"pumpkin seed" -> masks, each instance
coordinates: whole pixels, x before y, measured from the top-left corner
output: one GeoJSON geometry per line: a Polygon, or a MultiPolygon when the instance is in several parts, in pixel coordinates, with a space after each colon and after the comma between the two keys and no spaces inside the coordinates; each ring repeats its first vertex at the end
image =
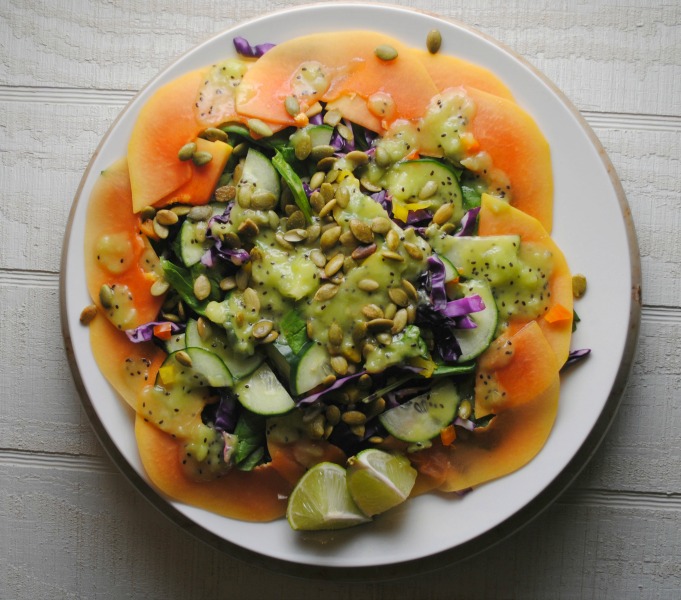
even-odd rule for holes
{"type": "Polygon", "coordinates": [[[194,153],[191,158],[193,162],[196,166],[203,166],[207,164],[212,161],[213,157],[210,152],[203,151],[199,151],[194,153]]]}
{"type": "Polygon", "coordinates": [[[310,258],[313,263],[316,267],[323,268],[326,264],[327,260],[325,256],[321,250],[314,248],[310,253],[310,258]]]}
{"type": "Polygon", "coordinates": [[[337,294],[339,290],[338,286],[330,283],[327,283],[320,286],[314,296],[314,299],[319,302],[323,302],[331,299],[337,294]]]}
{"type": "Polygon", "coordinates": [[[332,168],[327,172],[327,173],[325,177],[325,181],[327,184],[331,184],[335,182],[339,176],[340,172],[338,169],[332,168]]]}
{"type": "Polygon", "coordinates": [[[324,199],[319,191],[315,190],[310,197],[310,204],[313,210],[318,214],[322,210],[325,205],[324,199]]]}
{"type": "MultiPolygon", "coordinates": [[[[249,148],[249,144],[245,142],[242,142],[236,145],[235,145],[232,151],[232,155],[235,157],[241,157],[247,154],[249,148]]],[[[234,181],[238,181],[239,177],[236,177],[236,168],[233,177],[234,181]]]]}
{"type": "Polygon", "coordinates": [[[458,416],[463,419],[467,419],[470,417],[472,410],[472,406],[470,401],[464,398],[461,402],[458,408],[458,416]]]}
{"type": "Polygon", "coordinates": [[[365,176],[360,178],[360,185],[365,189],[370,192],[375,193],[381,191],[381,187],[375,184],[365,176]]]}
{"type": "Polygon", "coordinates": [[[380,287],[378,282],[374,280],[369,278],[361,279],[357,284],[359,289],[366,292],[371,292],[375,291],[380,287]]]}
{"type": "Polygon", "coordinates": [[[433,216],[432,221],[436,224],[441,226],[446,223],[450,220],[453,214],[453,207],[451,203],[447,203],[440,206],[436,211],[433,216]]]}
{"type": "Polygon", "coordinates": [[[372,331],[381,330],[389,330],[393,327],[393,323],[392,319],[382,318],[374,318],[367,322],[366,323],[367,328],[372,331]]]}
{"type": "Polygon", "coordinates": [[[385,318],[392,319],[393,319],[397,311],[397,305],[392,302],[388,303],[388,304],[385,309],[385,318]]]}
{"type": "Polygon", "coordinates": [[[397,250],[399,246],[399,235],[393,228],[385,235],[385,241],[387,246],[389,250],[393,251],[393,252],[397,250]]]}
{"type": "Polygon", "coordinates": [[[408,255],[415,260],[419,260],[423,259],[423,253],[419,247],[415,244],[409,242],[405,242],[404,247],[408,255]]]}
{"type": "Polygon", "coordinates": [[[394,335],[402,331],[406,327],[408,320],[408,314],[406,308],[400,308],[396,313],[393,319],[393,326],[390,332],[394,335]]]}
{"type": "Polygon", "coordinates": [[[326,217],[328,214],[332,212],[334,207],[336,206],[337,202],[335,198],[333,198],[327,202],[319,212],[319,217],[322,218],[326,217]]]}
{"type": "Polygon", "coordinates": [[[343,422],[351,426],[363,425],[366,421],[366,415],[360,411],[352,410],[346,412],[342,414],[341,419],[343,422]]]}
{"type": "Polygon", "coordinates": [[[220,289],[224,291],[230,291],[236,287],[236,279],[232,276],[227,276],[220,281],[219,284],[220,289]]]}
{"type": "Polygon", "coordinates": [[[377,341],[384,346],[385,346],[389,345],[392,341],[392,334],[388,332],[384,331],[379,333],[375,336],[377,341]]]}
{"type": "Polygon", "coordinates": [[[81,324],[86,325],[92,322],[92,320],[96,317],[97,313],[97,305],[91,304],[84,308],[81,312],[79,320],[81,324]]]}
{"type": "Polygon", "coordinates": [[[256,237],[259,233],[259,227],[252,219],[248,218],[240,224],[238,228],[238,232],[241,236],[248,237],[256,237]]]}
{"type": "Polygon", "coordinates": [[[374,304],[368,304],[363,307],[361,312],[366,318],[371,319],[384,318],[384,311],[378,305],[374,304]]]}
{"type": "Polygon", "coordinates": [[[209,141],[213,142],[217,141],[226,142],[228,141],[228,137],[226,133],[222,130],[214,127],[208,127],[198,135],[200,137],[209,141]]]}
{"type": "Polygon", "coordinates": [[[342,230],[340,226],[336,225],[322,232],[320,239],[320,246],[322,250],[326,252],[332,248],[339,240],[342,230]]]}
{"type": "Polygon", "coordinates": [[[392,163],[391,158],[389,153],[386,149],[381,146],[377,146],[375,154],[375,159],[376,165],[382,168],[388,167],[392,163]]]}
{"type": "Polygon", "coordinates": [[[197,331],[199,335],[202,340],[206,340],[211,334],[211,328],[206,318],[200,316],[197,321],[197,331]]]}
{"type": "Polygon", "coordinates": [[[312,148],[312,142],[310,136],[307,132],[303,130],[295,139],[294,146],[294,153],[297,159],[302,161],[307,159],[311,152],[312,148]]]}
{"type": "Polygon", "coordinates": [[[335,194],[335,190],[333,186],[325,181],[320,187],[319,191],[326,202],[327,202],[334,198],[335,194]]]}
{"type": "Polygon", "coordinates": [[[178,153],[178,159],[181,161],[186,161],[191,160],[193,156],[196,151],[197,147],[196,143],[190,142],[181,147],[178,153]]]}
{"type": "Polygon", "coordinates": [[[348,364],[347,359],[343,356],[332,356],[330,359],[330,363],[331,367],[338,375],[343,376],[347,374],[348,368],[348,364]]]}
{"type": "Polygon", "coordinates": [[[404,261],[404,257],[403,257],[399,254],[395,252],[387,250],[381,252],[381,257],[382,255],[385,259],[392,260],[398,262],[402,262],[404,261]]]}
{"type": "Polygon", "coordinates": [[[266,344],[272,343],[273,342],[278,338],[279,334],[276,330],[272,330],[266,337],[261,340],[261,343],[266,344]]]}
{"type": "Polygon", "coordinates": [[[155,219],[152,222],[153,229],[155,234],[161,239],[166,239],[169,234],[168,228],[161,224],[155,219]]]}
{"type": "Polygon", "coordinates": [[[397,58],[398,54],[397,50],[393,47],[387,44],[383,44],[376,47],[374,51],[375,55],[381,60],[385,61],[389,61],[393,60],[397,58]]]}
{"type": "Polygon", "coordinates": [[[345,247],[349,249],[355,249],[359,244],[357,239],[351,231],[346,231],[340,235],[339,240],[341,244],[345,247]]]}
{"type": "Polygon", "coordinates": [[[433,29],[428,32],[426,39],[426,46],[428,50],[431,54],[437,53],[440,49],[442,42],[442,37],[441,32],[437,29],[433,29]]]}
{"type": "Polygon", "coordinates": [[[332,404],[326,407],[325,413],[325,417],[329,424],[336,426],[340,422],[341,416],[341,412],[337,405],[332,404]]]}
{"type": "Polygon", "coordinates": [[[409,301],[408,295],[404,289],[400,287],[401,288],[391,288],[387,291],[390,298],[397,306],[401,307],[405,307],[408,305],[409,301]]]}
{"type": "Polygon", "coordinates": [[[175,353],[175,357],[177,361],[182,365],[188,367],[192,367],[193,362],[189,354],[185,350],[180,350],[175,353]]]}
{"type": "Polygon", "coordinates": [[[351,256],[346,256],[343,268],[346,273],[350,273],[357,265],[357,261],[351,256]]]}
{"type": "Polygon", "coordinates": [[[278,199],[274,194],[266,190],[257,190],[251,197],[251,208],[258,210],[271,210],[276,206],[278,199]]]}
{"type": "Polygon", "coordinates": [[[344,262],[345,256],[339,252],[332,257],[327,263],[324,268],[324,271],[327,277],[332,277],[342,269],[344,262]]]}
{"type": "Polygon", "coordinates": [[[293,244],[292,244],[286,240],[281,232],[277,232],[275,235],[275,241],[284,249],[290,251],[294,250],[294,248],[293,244]]]}
{"type": "Polygon", "coordinates": [[[237,233],[230,231],[221,236],[222,241],[230,248],[233,249],[240,248],[242,245],[241,240],[237,233]]]}
{"type": "Polygon", "coordinates": [[[418,300],[418,293],[416,289],[413,284],[409,281],[405,279],[401,280],[401,284],[404,289],[409,297],[414,300],[418,300]]]}
{"type": "Polygon", "coordinates": [[[324,172],[326,178],[326,174],[332,170],[337,160],[335,156],[328,156],[319,160],[316,165],[318,170],[324,172]]]}
{"type": "Polygon", "coordinates": [[[445,234],[453,234],[456,229],[456,225],[452,222],[448,222],[441,226],[441,232],[445,234]]]}
{"type": "Polygon", "coordinates": [[[169,226],[173,225],[177,223],[179,219],[178,215],[170,210],[162,209],[157,212],[155,218],[159,224],[165,226],[169,226]]]}
{"type": "Polygon", "coordinates": [[[416,317],[416,309],[414,305],[411,304],[406,307],[408,319],[408,323],[412,325],[415,321],[416,317]]]}
{"type": "Polygon", "coordinates": [[[373,254],[376,250],[376,244],[369,244],[366,246],[359,246],[352,251],[351,257],[355,260],[363,260],[367,258],[373,254]]]}
{"type": "Polygon", "coordinates": [[[257,291],[250,287],[247,287],[243,292],[243,299],[245,308],[249,311],[253,313],[257,313],[260,309],[260,301],[257,291]]]}
{"type": "MultiPolygon", "coordinates": [[[[357,364],[361,362],[362,358],[361,354],[356,348],[352,347],[345,347],[342,349],[342,353],[347,359],[347,360],[357,364]]],[[[350,365],[349,368],[350,371],[350,365]]]]}
{"type": "Polygon", "coordinates": [[[253,336],[257,339],[261,339],[266,337],[272,331],[273,327],[273,322],[269,320],[264,319],[259,321],[253,325],[252,332],[253,336]]]}
{"type": "Polygon", "coordinates": [[[212,216],[213,211],[211,207],[207,205],[203,205],[201,206],[196,206],[191,208],[187,215],[189,219],[196,222],[201,221],[205,221],[209,220],[212,216]]]}
{"type": "Polygon", "coordinates": [[[294,117],[300,113],[300,105],[296,97],[292,95],[288,95],[285,100],[285,108],[287,112],[290,116],[294,117]]]}
{"type": "Polygon", "coordinates": [[[211,286],[210,281],[206,275],[202,274],[195,279],[193,287],[193,291],[196,298],[200,301],[206,299],[210,295],[211,291],[211,286]]]}
{"type": "Polygon", "coordinates": [[[308,236],[307,238],[308,242],[312,242],[316,241],[319,237],[321,233],[321,226],[317,223],[312,223],[307,229],[308,236]]]}
{"type": "MultiPolygon", "coordinates": [[[[339,123],[336,128],[339,135],[344,139],[348,141],[354,141],[354,135],[352,129],[343,123],[339,123]]],[[[354,159],[349,159],[352,160],[354,159]]]]}
{"type": "Polygon", "coordinates": [[[263,137],[269,137],[273,135],[272,129],[265,123],[261,120],[256,118],[252,118],[247,121],[247,125],[250,130],[257,135],[263,137]]]}
{"type": "Polygon", "coordinates": [[[386,402],[384,398],[380,397],[370,402],[367,408],[365,413],[368,420],[380,414],[385,411],[386,402]]]}
{"type": "Polygon", "coordinates": [[[355,150],[348,153],[345,157],[349,160],[357,167],[365,165],[369,162],[369,158],[366,152],[355,150]]]}
{"type": "Polygon", "coordinates": [[[151,296],[157,297],[161,296],[166,292],[167,292],[169,288],[169,284],[166,280],[162,279],[157,279],[152,285],[150,289],[151,296]]]}
{"type": "Polygon", "coordinates": [[[104,283],[100,288],[99,293],[99,298],[102,305],[106,309],[110,309],[113,305],[114,295],[114,291],[112,287],[104,283]]]}
{"type": "Polygon", "coordinates": [[[248,287],[250,276],[249,272],[246,268],[242,268],[238,270],[235,276],[235,280],[236,286],[240,291],[244,291],[248,287]]]}
{"type": "Polygon", "coordinates": [[[369,443],[376,445],[382,444],[384,442],[384,438],[380,436],[375,435],[368,438],[369,443]]]}
{"type": "Polygon", "coordinates": [[[424,200],[434,196],[438,189],[438,183],[433,180],[428,180],[422,187],[418,195],[420,199],[424,200]]]}
{"type": "Polygon", "coordinates": [[[338,206],[343,209],[347,208],[350,201],[350,193],[347,187],[338,187],[335,193],[335,196],[338,206]]]}
{"type": "Polygon", "coordinates": [[[586,277],[582,274],[575,274],[572,279],[572,283],[573,295],[577,299],[582,297],[585,293],[587,288],[587,282],[586,277]]]}
{"type": "Polygon", "coordinates": [[[375,217],[372,221],[370,226],[373,232],[383,235],[387,234],[392,228],[392,225],[390,220],[384,217],[375,217]]]}
{"type": "Polygon", "coordinates": [[[321,160],[321,159],[333,156],[335,152],[335,148],[330,145],[319,145],[314,147],[313,147],[309,155],[312,160],[317,161],[321,160]]]}
{"type": "Polygon", "coordinates": [[[373,232],[369,226],[364,222],[358,219],[351,219],[349,223],[350,230],[355,237],[358,241],[364,244],[371,244],[374,240],[374,236],[373,232]]]}
{"type": "Polygon", "coordinates": [[[340,346],[343,341],[343,331],[339,324],[334,321],[330,325],[328,333],[328,338],[330,343],[336,346],[340,346]]]}
{"type": "Polygon", "coordinates": [[[140,212],[140,216],[142,220],[150,220],[154,218],[156,214],[156,210],[154,207],[150,206],[145,206],[140,212]]]}
{"type": "Polygon", "coordinates": [[[314,190],[319,189],[325,179],[326,174],[322,171],[316,171],[312,176],[309,183],[310,188],[314,190]]]}
{"type": "Polygon", "coordinates": [[[367,333],[367,327],[366,322],[358,321],[353,327],[352,333],[352,337],[353,341],[358,342],[364,339],[367,333]]]}
{"type": "Polygon", "coordinates": [[[245,209],[250,207],[253,190],[251,187],[243,185],[238,187],[237,190],[236,200],[240,207],[245,209]]]}
{"type": "Polygon", "coordinates": [[[285,241],[292,243],[298,243],[303,241],[307,239],[308,233],[305,229],[299,228],[288,230],[283,236],[285,241]]]}

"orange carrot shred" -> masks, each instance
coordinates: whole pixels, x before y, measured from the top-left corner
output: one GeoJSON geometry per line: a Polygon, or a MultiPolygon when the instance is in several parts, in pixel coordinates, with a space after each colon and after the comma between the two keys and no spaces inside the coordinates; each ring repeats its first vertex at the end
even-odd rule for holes
{"type": "Polygon", "coordinates": [[[455,429],[453,423],[444,428],[440,432],[440,436],[443,446],[449,446],[454,442],[456,438],[456,434],[455,429]]]}
{"type": "Polygon", "coordinates": [[[544,318],[548,323],[552,323],[562,321],[570,320],[573,316],[572,312],[565,307],[561,303],[556,303],[548,310],[544,316],[544,318]]]}
{"type": "Polygon", "coordinates": [[[163,323],[153,326],[153,335],[159,339],[164,340],[169,340],[172,334],[171,325],[168,321],[167,323],[163,323]]]}

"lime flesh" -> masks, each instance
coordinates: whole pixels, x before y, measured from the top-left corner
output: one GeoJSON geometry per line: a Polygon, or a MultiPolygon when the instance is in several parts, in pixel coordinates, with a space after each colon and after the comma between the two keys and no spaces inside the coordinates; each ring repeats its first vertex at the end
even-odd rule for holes
{"type": "Polygon", "coordinates": [[[403,502],[408,498],[416,479],[416,471],[406,457],[389,453],[378,449],[367,449],[349,460],[347,472],[347,484],[351,495],[358,507],[369,517],[386,511],[403,502]]]}
{"type": "Polygon", "coordinates": [[[323,462],[316,465],[309,470],[300,480],[289,497],[286,516],[291,527],[295,530],[330,530],[347,528],[366,522],[370,520],[357,506],[348,490],[346,472],[344,468],[334,463],[323,462]]]}

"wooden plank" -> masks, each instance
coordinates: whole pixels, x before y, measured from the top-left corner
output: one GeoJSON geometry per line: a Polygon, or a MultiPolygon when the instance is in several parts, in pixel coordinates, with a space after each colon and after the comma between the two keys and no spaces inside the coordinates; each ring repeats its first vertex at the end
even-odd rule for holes
{"type": "MultiPolygon", "coordinates": [[[[545,1],[538,3],[487,3],[482,0],[453,4],[440,0],[433,2],[399,2],[462,21],[497,39],[525,57],[545,73],[582,109],[667,115],[681,113],[681,39],[677,33],[681,10],[678,3],[652,3],[642,0],[623,6],[617,2],[579,3],[579,10],[545,1]],[[638,93],[629,93],[635,84],[638,93]]],[[[156,4],[135,0],[120,2],[25,2],[16,0],[0,6],[0,38],[11,40],[0,68],[0,85],[9,85],[74,87],[108,89],[138,89],[164,67],[194,45],[234,24],[283,7],[261,0],[245,3],[216,3],[209,0],[194,0],[191,12],[179,1],[165,3],[162,12],[156,4]]],[[[285,6],[304,4],[308,0],[294,0],[285,6]]]]}
{"type": "Polygon", "coordinates": [[[122,477],[106,469],[76,468],[58,461],[27,462],[17,465],[0,462],[0,534],[7,550],[0,564],[0,596],[10,598],[69,598],[96,597],[111,600],[126,597],[183,598],[215,597],[315,599],[321,597],[364,599],[377,598],[497,598],[614,599],[640,597],[674,598],[681,584],[681,571],[678,560],[681,551],[681,504],[678,498],[635,503],[628,496],[583,494],[569,495],[517,534],[483,554],[448,568],[404,579],[380,583],[352,583],[295,579],[237,561],[199,542],[160,515],[122,477]]]}

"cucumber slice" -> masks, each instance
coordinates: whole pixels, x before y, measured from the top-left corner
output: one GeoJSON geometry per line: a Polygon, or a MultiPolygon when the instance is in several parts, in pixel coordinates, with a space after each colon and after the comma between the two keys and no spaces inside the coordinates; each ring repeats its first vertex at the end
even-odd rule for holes
{"type": "Polygon", "coordinates": [[[333,373],[329,360],[329,355],[325,347],[314,342],[310,342],[303,347],[292,367],[290,384],[294,394],[299,395],[313,389],[322,383],[327,376],[333,373]]]}
{"type": "Polygon", "coordinates": [[[438,255],[443,264],[445,268],[445,283],[446,283],[459,278],[459,274],[457,270],[447,257],[438,255]]]}
{"type": "Polygon", "coordinates": [[[247,189],[247,193],[251,195],[257,191],[266,191],[271,193],[278,199],[281,192],[280,178],[278,173],[269,158],[259,151],[251,147],[248,151],[245,161],[241,177],[237,186],[237,198],[242,190],[247,189]]]}
{"type": "Polygon", "coordinates": [[[401,405],[386,411],[379,416],[379,420],[388,432],[398,439],[413,443],[427,441],[437,436],[443,428],[447,426],[453,421],[460,399],[459,393],[451,380],[447,379],[436,383],[430,391],[416,397],[401,405]]]}
{"type": "MultiPolygon", "coordinates": [[[[205,234],[205,222],[196,222],[186,218],[181,227],[179,237],[179,251],[180,257],[185,266],[189,267],[199,262],[206,251],[212,246],[213,242],[210,238],[206,239],[205,234]],[[201,228],[204,228],[202,238],[198,233],[201,228]]],[[[214,204],[211,206],[213,210],[213,215],[218,215],[223,213],[225,208],[224,205],[214,204]]]]}
{"type": "Polygon", "coordinates": [[[457,362],[463,363],[472,360],[481,354],[493,341],[498,322],[498,311],[492,291],[488,283],[483,280],[470,279],[458,284],[454,284],[448,289],[457,291],[457,297],[480,295],[485,305],[485,310],[467,315],[478,326],[473,329],[465,329],[457,330],[456,337],[462,353],[457,362]]]}
{"type": "Polygon", "coordinates": [[[233,379],[231,374],[225,365],[216,354],[202,348],[189,347],[183,350],[179,350],[169,355],[159,369],[157,383],[165,386],[172,385],[180,385],[186,389],[205,387],[232,387],[233,379]],[[187,366],[187,358],[179,353],[187,355],[192,366],[187,366]]]}
{"type": "Polygon", "coordinates": [[[517,259],[520,246],[520,237],[516,235],[501,235],[497,236],[445,236],[444,238],[437,236],[430,239],[437,254],[449,260],[463,277],[477,279],[484,278],[493,285],[497,282],[505,281],[512,272],[507,265],[517,259]]]}
{"type": "Polygon", "coordinates": [[[186,345],[186,338],[185,333],[178,333],[172,335],[170,339],[164,342],[165,351],[170,354],[179,350],[185,349],[186,345]]]}
{"type": "Polygon", "coordinates": [[[426,202],[430,211],[434,212],[444,204],[452,204],[453,214],[450,221],[457,224],[464,214],[463,205],[463,197],[457,176],[453,169],[441,162],[431,159],[420,159],[397,163],[390,168],[385,176],[386,187],[392,196],[394,203],[404,205],[426,202]],[[424,200],[421,196],[424,186],[432,181],[437,186],[435,192],[424,200]]]}
{"type": "Polygon", "coordinates": [[[234,352],[229,346],[226,334],[216,325],[210,326],[210,333],[203,339],[199,333],[198,326],[198,321],[190,318],[187,322],[185,334],[187,347],[193,347],[202,348],[218,356],[223,362],[234,378],[238,380],[252,373],[264,361],[264,356],[258,351],[251,356],[247,356],[234,352]]]}
{"type": "Polygon", "coordinates": [[[328,125],[313,125],[307,127],[306,130],[310,137],[312,147],[325,145],[329,145],[333,134],[333,128],[328,125]]]}
{"type": "Polygon", "coordinates": [[[242,406],[254,413],[264,415],[279,415],[289,411],[295,407],[295,403],[288,392],[278,379],[271,368],[267,363],[263,363],[249,376],[238,381],[235,386],[235,391],[242,406]]]}

